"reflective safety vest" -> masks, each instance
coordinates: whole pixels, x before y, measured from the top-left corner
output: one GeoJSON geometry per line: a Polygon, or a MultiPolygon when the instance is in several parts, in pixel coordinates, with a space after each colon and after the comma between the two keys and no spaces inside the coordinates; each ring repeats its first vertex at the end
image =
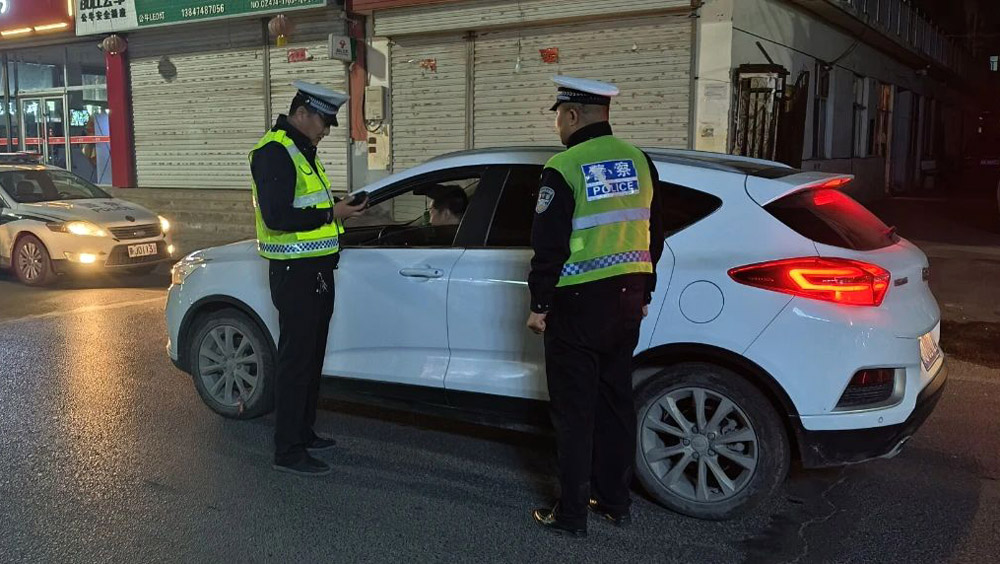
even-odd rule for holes
{"type": "MultiPolygon", "coordinates": [[[[586,141],[552,157],[545,166],[560,172],[572,190],[575,200],[570,248],[571,254],[563,267],[557,286],[561,287],[590,282],[624,274],[653,272],[650,250],[650,210],[653,194],[653,179],[645,153],[637,148],[608,134],[586,141]]],[[[542,186],[539,206],[543,206],[546,188],[542,186]]],[[[547,195],[551,200],[553,192],[547,195]]]]}
{"type": "MultiPolygon", "coordinates": [[[[256,226],[258,252],[265,258],[282,260],[325,256],[339,252],[339,236],[345,231],[339,219],[311,231],[299,232],[288,232],[272,230],[264,223],[258,201],[256,182],[253,182],[252,187],[256,226]]],[[[296,169],[297,176],[292,207],[299,208],[314,207],[320,209],[330,209],[334,205],[330,190],[330,183],[320,162],[317,159],[315,170],[284,130],[268,131],[249,154],[251,165],[256,151],[271,142],[277,142],[285,147],[296,169]]]]}

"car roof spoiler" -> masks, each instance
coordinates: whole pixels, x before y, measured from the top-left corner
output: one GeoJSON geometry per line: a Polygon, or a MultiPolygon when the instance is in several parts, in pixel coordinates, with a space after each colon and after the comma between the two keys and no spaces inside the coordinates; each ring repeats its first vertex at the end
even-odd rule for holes
{"type": "Polygon", "coordinates": [[[752,176],[748,176],[746,180],[746,190],[751,199],[760,205],[765,206],[775,201],[795,193],[807,190],[828,189],[841,189],[855,178],[852,174],[829,173],[813,171],[798,173],[780,178],[770,179],[752,176]]]}

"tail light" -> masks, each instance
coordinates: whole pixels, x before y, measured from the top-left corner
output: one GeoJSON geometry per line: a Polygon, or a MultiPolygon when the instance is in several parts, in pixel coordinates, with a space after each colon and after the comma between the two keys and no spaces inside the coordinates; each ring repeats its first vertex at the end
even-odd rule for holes
{"type": "Polygon", "coordinates": [[[731,269],[728,274],[736,281],[746,285],[788,294],[847,305],[880,306],[888,290],[891,274],[883,268],[863,262],[836,258],[814,258],[784,259],[731,269]]]}

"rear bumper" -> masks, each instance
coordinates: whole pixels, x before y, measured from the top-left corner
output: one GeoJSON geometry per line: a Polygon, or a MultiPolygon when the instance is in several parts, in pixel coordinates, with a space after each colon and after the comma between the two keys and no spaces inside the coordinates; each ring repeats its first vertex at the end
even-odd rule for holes
{"type": "Polygon", "coordinates": [[[936,375],[919,394],[913,412],[904,422],[896,425],[864,429],[837,431],[809,431],[799,426],[797,432],[802,464],[804,468],[816,468],[847,465],[879,458],[890,458],[896,455],[932,412],[943,394],[948,375],[947,358],[936,375]]]}

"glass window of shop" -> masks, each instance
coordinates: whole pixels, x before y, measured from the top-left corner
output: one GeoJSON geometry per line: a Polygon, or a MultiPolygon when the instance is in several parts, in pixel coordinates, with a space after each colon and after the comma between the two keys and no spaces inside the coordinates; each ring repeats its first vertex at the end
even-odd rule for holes
{"type": "Polygon", "coordinates": [[[64,168],[96,184],[111,185],[111,162],[108,100],[104,53],[92,43],[44,47],[3,52],[3,79],[4,103],[0,120],[0,144],[5,151],[24,151],[40,154],[46,163],[64,168]]]}

